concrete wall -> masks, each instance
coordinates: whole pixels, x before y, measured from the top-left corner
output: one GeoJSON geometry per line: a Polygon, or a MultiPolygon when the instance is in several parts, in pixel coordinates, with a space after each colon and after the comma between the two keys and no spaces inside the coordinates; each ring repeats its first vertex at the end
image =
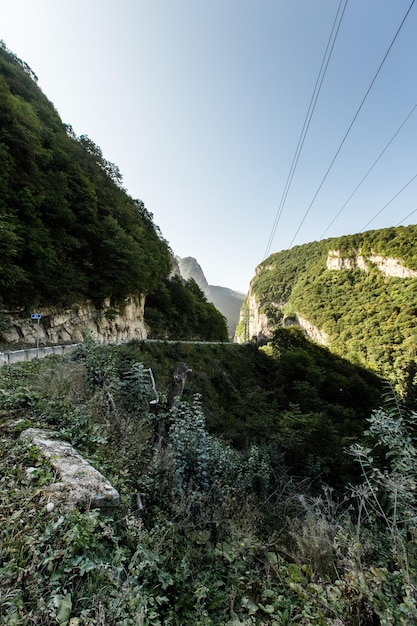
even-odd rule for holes
{"type": "Polygon", "coordinates": [[[71,344],[69,345],[59,345],[47,347],[39,347],[39,351],[35,348],[8,352],[0,352],[0,366],[35,360],[38,358],[43,358],[50,355],[57,354],[68,354],[75,351],[80,344],[71,344]]]}

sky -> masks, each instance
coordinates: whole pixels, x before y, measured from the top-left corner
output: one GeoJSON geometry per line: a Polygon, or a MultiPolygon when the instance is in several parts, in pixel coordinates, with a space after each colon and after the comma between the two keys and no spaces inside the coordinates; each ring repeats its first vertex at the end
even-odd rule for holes
{"type": "Polygon", "coordinates": [[[86,134],[100,147],[105,158],[119,166],[128,194],[143,201],[176,255],[196,257],[209,283],[247,292],[256,267],[268,254],[311,241],[379,228],[417,223],[417,107],[417,6],[410,0],[281,0],[13,0],[0,0],[0,39],[37,74],[39,87],[54,105],[64,123],[70,124],[77,135],[86,134]]]}

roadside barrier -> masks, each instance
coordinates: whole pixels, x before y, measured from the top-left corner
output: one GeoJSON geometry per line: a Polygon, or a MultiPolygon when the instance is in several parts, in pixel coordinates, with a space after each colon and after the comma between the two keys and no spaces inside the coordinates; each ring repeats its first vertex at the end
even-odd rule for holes
{"type": "Polygon", "coordinates": [[[68,354],[75,351],[79,346],[81,344],[71,344],[67,345],[60,345],[45,347],[33,348],[7,352],[0,352],[0,367],[6,365],[14,364],[14,363],[30,361],[56,354],[68,354]]]}

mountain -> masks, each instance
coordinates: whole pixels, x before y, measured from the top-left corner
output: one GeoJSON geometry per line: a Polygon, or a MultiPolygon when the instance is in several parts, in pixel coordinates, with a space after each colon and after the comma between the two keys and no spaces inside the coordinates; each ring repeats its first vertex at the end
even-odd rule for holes
{"type": "Polygon", "coordinates": [[[191,257],[181,258],[177,256],[176,259],[181,276],[186,280],[193,279],[197,284],[211,303],[223,314],[226,319],[230,338],[234,336],[239,317],[241,307],[245,297],[243,293],[230,289],[226,287],[209,285],[201,267],[195,258],[191,257]]]}
{"type": "Polygon", "coordinates": [[[311,338],[355,362],[371,367],[389,377],[415,366],[417,347],[417,225],[403,227],[389,228],[310,243],[273,254],[259,265],[242,308],[236,335],[238,341],[255,338],[261,341],[271,338],[275,330],[283,326],[298,325],[311,338]]]}
{"type": "Polygon", "coordinates": [[[108,298],[118,303],[135,293],[145,293],[156,287],[162,277],[169,273],[171,252],[142,201],[131,198],[122,187],[122,179],[117,166],[106,160],[98,146],[85,135],[76,137],[70,126],[63,124],[56,110],[36,84],[36,78],[27,65],[2,46],[0,50],[0,201],[1,251],[0,286],[4,305],[10,308],[42,306],[52,304],[67,306],[88,298],[98,305],[108,298]]]}
{"type": "MultiPolygon", "coordinates": [[[[0,309],[0,330],[6,342],[33,343],[33,329],[27,328],[32,310],[42,314],[42,340],[75,341],[92,328],[98,339],[145,338],[152,319],[167,334],[173,315],[165,308],[156,312],[154,299],[150,319],[146,320],[146,298],[162,290],[169,300],[175,291],[176,308],[183,338],[205,338],[210,327],[209,338],[227,339],[224,320],[202,295],[185,284],[171,284],[168,278],[172,262],[171,250],[143,202],[128,195],[122,184],[122,177],[117,166],[104,158],[100,148],[86,135],[76,136],[70,126],[63,123],[53,105],[38,87],[34,72],[0,42],[0,309]]],[[[171,326],[169,333],[176,334],[176,327],[171,326]]]]}

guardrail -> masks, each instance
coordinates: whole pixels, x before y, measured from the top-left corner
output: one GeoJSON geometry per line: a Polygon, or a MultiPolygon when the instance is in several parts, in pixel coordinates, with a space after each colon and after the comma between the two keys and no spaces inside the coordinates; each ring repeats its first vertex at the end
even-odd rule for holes
{"type": "Polygon", "coordinates": [[[34,348],[8,352],[0,352],[0,367],[6,365],[14,364],[14,363],[30,361],[34,360],[55,354],[68,354],[76,350],[80,344],[70,344],[66,345],[60,345],[45,347],[34,348]]]}

